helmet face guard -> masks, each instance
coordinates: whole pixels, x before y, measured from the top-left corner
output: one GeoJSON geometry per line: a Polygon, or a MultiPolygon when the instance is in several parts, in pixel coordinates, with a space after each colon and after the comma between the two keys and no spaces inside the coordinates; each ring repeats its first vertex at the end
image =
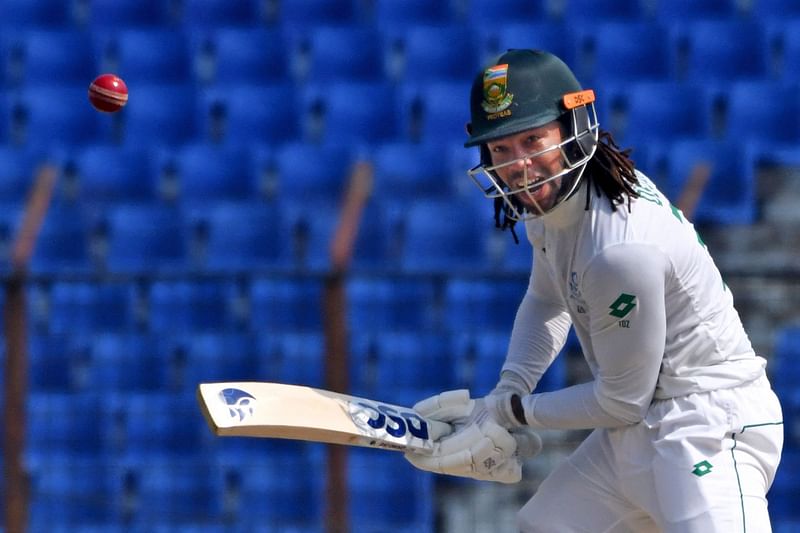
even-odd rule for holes
{"type": "Polygon", "coordinates": [[[493,199],[502,198],[506,208],[506,217],[518,221],[541,216],[553,210],[572,194],[577,188],[587,164],[596,151],[599,133],[599,127],[593,101],[586,105],[581,105],[570,110],[559,119],[562,124],[562,138],[561,142],[519,158],[494,165],[484,156],[481,163],[467,172],[470,177],[481,190],[486,198],[493,199]],[[549,174],[531,171],[529,163],[542,157],[557,158],[559,162],[556,171],[549,174]],[[498,174],[515,165],[521,166],[523,170],[522,180],[516,180],[513,186],[503,181],[498,174]],[[545,198],[537,199],[537,192],[548,184],[553,184],[554,191],[545,198]]]}
{"type": "Polygon", "coordinates": [[[598,122],[594,102],[594,91],[583,89],[568,66],[556,56],[540,50],[509,50],[475,77],[470,94],[471,121],[468,126],[469,137],[464,146],[481,146],[481,164],[468,172],[487,198],[502,199],[506,217],[515,220],[541,216],[549,212],[571,195],[577,188],[586,165],[595,152],[599,136],[598,122]],[[512,161],[493,162],[487,144],[547,125],[556,122],[560,125],[560,141],[512,161]]]}

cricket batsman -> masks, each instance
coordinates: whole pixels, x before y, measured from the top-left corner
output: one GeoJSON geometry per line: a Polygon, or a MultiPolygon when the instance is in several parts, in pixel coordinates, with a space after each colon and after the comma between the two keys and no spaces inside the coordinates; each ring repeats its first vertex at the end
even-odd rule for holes
{"type": "Polygon", "coordinates": [[[424,470],[508,482],[518,482],[522,472],[513,434],[522,430],[593,430],[579,447],[551,472],[517,516],[522,532],[646,532],[693,533],[770,532],[766,497],[779,463],[783,441],[782,411],[765,373],[766,360],[755,354],[733,303],[733,296],[692,224],[650,181],[598,123],[592,90],[582,88],[569,68],[556,56],[539,50],[510,50],[477,75],[471,89],[467,147],[480,147],[481,163],[468,173],[493,204],[497,225],[512,232],[521,221],[533,251],[531,278],[516,315],[506,357],[495,389],[484,398],[470,398],[468,391],[449,391],[417,403],[419,414],[451,423],[457,430],[438,440],[434,456],[406,453],[409,462],[424,470]],[[553,392],[536,393],[538,381],[564,345],[570,325],[574,327],[594,379],[553,392]]]}

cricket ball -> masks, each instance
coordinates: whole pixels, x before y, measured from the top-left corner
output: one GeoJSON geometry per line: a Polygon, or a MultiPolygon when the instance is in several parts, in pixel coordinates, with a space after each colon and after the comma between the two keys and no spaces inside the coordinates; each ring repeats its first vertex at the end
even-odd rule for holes
{"type": "Polygon", "coordinates": [[[92,106],[97,110],[101,112],[111,113],[116,112],[126,105],[128,98],[128,90],[124,80],[113,74],[108,73],[100,75],[93,80],[88,89],[88,98],[92,106]]]}

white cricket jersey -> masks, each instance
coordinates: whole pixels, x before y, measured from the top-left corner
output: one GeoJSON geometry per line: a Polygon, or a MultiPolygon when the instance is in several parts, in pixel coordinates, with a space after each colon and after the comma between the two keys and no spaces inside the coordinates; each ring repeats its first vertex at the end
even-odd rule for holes
{"type": "Polygon", "coordinates": [[[535,250],[530,285],[517,313],[503,371],[514,372],[531,391],[563,345],[571,323],[574,327],[595,381],[553,392],[528,395],[522,400],[530,425],[558,429],[574,429],[621,426],[641,421],[652,401],[704,391],[734,387],[764,376],[765,360],[754,353],[734,306],[731,294],[695,229],[646,176],[638,172],[640,197],[613,210],[608,199],[592,191],[590,205],[586,211],[586,179],[578,192],[552,213],[525,223],[527,235],[535,250]]]}

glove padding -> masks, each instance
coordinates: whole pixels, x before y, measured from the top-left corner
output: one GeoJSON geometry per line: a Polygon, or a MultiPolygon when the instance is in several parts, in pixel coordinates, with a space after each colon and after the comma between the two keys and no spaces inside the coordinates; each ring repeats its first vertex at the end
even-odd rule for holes
{"type": "Polygon", "coordinates": [[[521,480],[522,458],[536,456],[542,449],[541,439],[529,429],[521,429],[510,432],[497,423],[486,408],[486,402],[482,399],[470,399],[468,390],[456,390],[442,393],[418,402],[413,408],[422,416],[451,424],[455,428],[453,433],[438,440],[431,456],[408,452],[404,456],[417,468],[438,473],[506,483],[515,483],[521,480]]]}

